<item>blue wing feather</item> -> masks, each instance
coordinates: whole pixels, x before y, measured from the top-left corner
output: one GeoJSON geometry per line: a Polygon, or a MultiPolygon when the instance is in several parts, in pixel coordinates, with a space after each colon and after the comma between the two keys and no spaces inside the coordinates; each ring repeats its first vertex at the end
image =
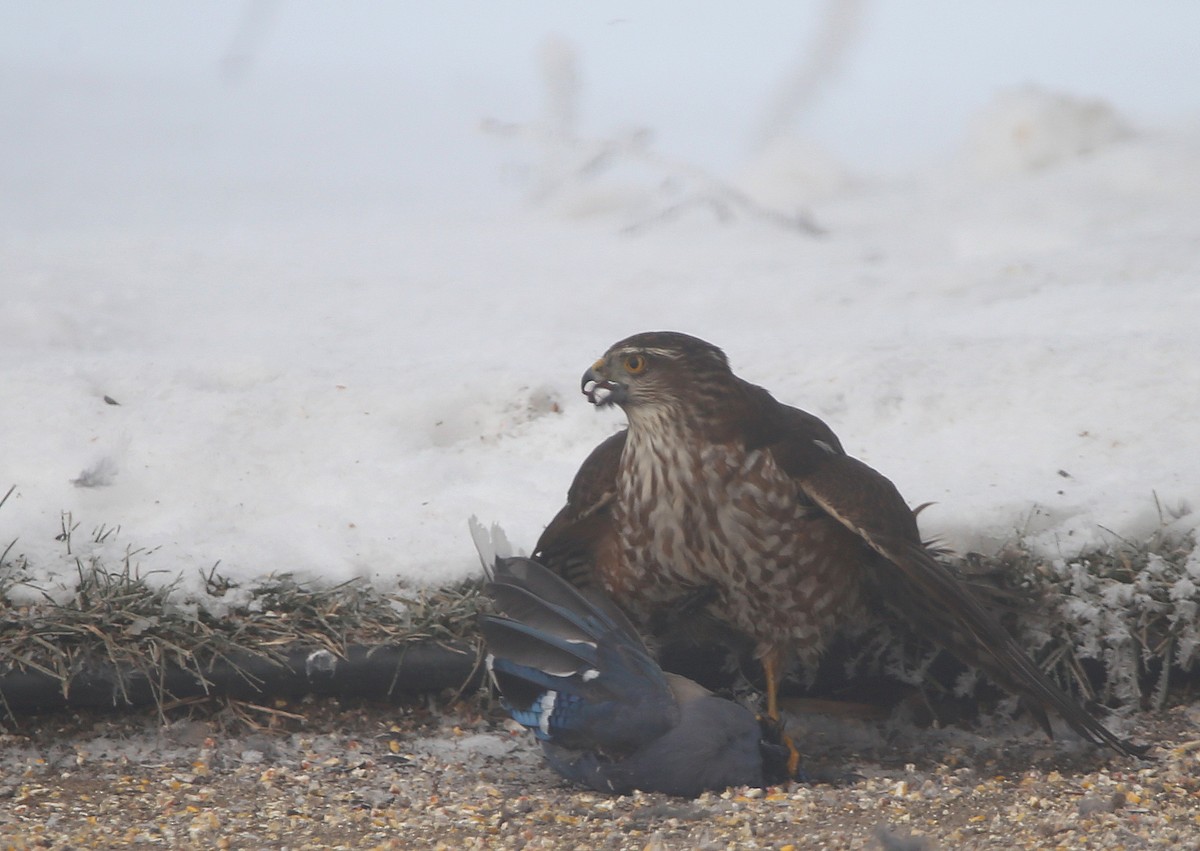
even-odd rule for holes
{"type": "Polygon", "coordinates": [[[489,651],[489,668],[513,718],[540,738],[548,763],[565,778],[602,791],[625,792],[636,789],[688,796],[732,785],[761,785],[765,782],[763,730],[752,713],[733,702],[716,697],[689,681],[668,678],[651,656],[640,636],[620,611],[604,597],[585,596],[549,570],[526,558],[497,559],[487,589],[500,614],[481,616],[480,623],[489,651]]]}

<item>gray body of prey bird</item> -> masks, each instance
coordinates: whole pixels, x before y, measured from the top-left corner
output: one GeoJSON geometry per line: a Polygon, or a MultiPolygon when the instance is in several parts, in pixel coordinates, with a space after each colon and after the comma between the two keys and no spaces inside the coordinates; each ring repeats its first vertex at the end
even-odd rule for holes
{"type": "Polygon", "coordinates": [[[774,728],[737,703],[717,697],[693,681],[663,672],[625,616],[602,596],[585,597],[565,581],[531,559],[497,557],[486,591],[498,613],[479,617],[488,652],[488,667],[514,719],[538,736],[548,764],[564,778],[603,792],[626,793],[636,789],[687,797],[732,786],[765,786],[787,780],[787,752],[774,728]]]}

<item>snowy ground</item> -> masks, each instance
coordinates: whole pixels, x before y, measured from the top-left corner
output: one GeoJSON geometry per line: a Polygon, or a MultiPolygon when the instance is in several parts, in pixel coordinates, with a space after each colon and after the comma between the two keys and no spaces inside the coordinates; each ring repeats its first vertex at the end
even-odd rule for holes
{"type": "MultiPolygon", "coordinates": [[[[466,517],[501,522],[515,543],[529,547],[559,505],[582,457],[622,422],[615,412],[595,413],[578,393],[578,375],[616,339],[644,329],[682,329],[724,346],[738,373],[828,420],[852,452],[890,476],[913,504],[934,500],[923,527],[956,547],[989,550],[1021,533],[1050,553],[1070,553],[1114,533],[1135,539],[1200,502],[1200,128],[1194,76],[1177,80],[1175,102],[1119,92],[1113,105],[1025,90],[994,100],[1000,83],[1062,84],[1051,72],[958,85],[934,146],[886,174],[840,151],[817,153],[810,138],[836,146],[840,116],[751,153],[751,115],[705,124],[704,81],[676,97],[694,104],[645,118],[646,94],[624,118],[604,75],[636,77],[626,62],[590,67],[588,48],[624,32],[650,44],[671,21],[554,22],[581,46],[582,76],[609,96],[574,101],[565,83],[544,107],[531,47],[551,30],[527,10],[505,51],[484,49],[476,33],[439,58],[421,28],[351,19],[382,57],[379,30],[406,33],[397,72],[384,60],[334,72],[336,50],[303,67],[302,38],[321,43],[311,7],[257,5],[275,29],[241,20],[237,3],[212,18],[190,9],[66,58],[88,21],[63,24],[25,8],[2,13],[60,52],[17,45],[9,25],[0,101],[10,118],[0,136],[0,390],[0,490],[16,489],[0,510],[0,537],[43,584],[74,573],[72,556],[96,552],[115,563],[132,547],[136,564],[195,588],[201,569],[244,580],[283,570],[336,582],[356,576],[440,581],[476,570],[466,517]],[[723,191],[682,165],[696,164],[775,210],[807,209],[826,233],[816,238],[746,214],[724,223],[699,204],[662,219],[671,206],[723,191]],[[644,120],[666,128],[650,146],[617,156],[616,168],[583,177],[577,167],[595,148],[565,145],[564,136],[616,139],[622,123],[644,120]],[[224,44],[234,30],[254,44],[255,26],[271,31],[255,65],[224,44]],[[514,138],[479,132],[483,118],[532,123],[514,138]],[[60,536],[64,511],[77,523],[69,553],[60,536]]],[[[889,148],[885,104],[861,101],[855,151],[889,148]]],[[[1163,57],[1143,29],[1129,27],[1130,43],[1163,65],[1191,7],[1161,26],[1163,57]]],[[[659,73],[639,53],[645,86],[667,102],[687,66],[659,73]]],[[[719,111],[759,78],[731,70],[709,107],[719,111]]],[[[896,6],[861,4],[868,47],[896,6]]],[[[746,64],[783,77],[790,59],[774,47],[746,64]]],[[[562,41],[542,59],[562,83],[571,59],[562,41]]],[[[895,142],[916,151],[921,111],[895,142]]],[[[330,41],[357,56],[352,35],[330,30],[330,41]]],[[[850,79],[876,65],[847,57],[850,79]]],[[[723,23],[701,15],[706,38],[723,23]]]]}

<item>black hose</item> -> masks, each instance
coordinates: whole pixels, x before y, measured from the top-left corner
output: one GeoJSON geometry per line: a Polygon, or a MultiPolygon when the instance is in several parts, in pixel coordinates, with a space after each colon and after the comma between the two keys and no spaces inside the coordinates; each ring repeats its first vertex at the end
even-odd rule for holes
{"type": "Polygon", "coordinates": [[[281,661],[250,652],[231,653],[202,668],[203,677],[194,669],[171,666],[148,675],[145,671],[102,663],[87,666],[64,683],[57,676],[33,669],[12,669],[0,675],[0,716],[16,717],[72,709],[111,711],[204,696],[222,696],[265,703],[278,698],[294,699],[309,694],[372,699],[397,702],[419,695],[451,689],[471,689],[478,685],[481,675],[474,646],[424,642],[405,645],[351,646],[343,658],[324,648],[296,648],[286,652],[281,661]]]}

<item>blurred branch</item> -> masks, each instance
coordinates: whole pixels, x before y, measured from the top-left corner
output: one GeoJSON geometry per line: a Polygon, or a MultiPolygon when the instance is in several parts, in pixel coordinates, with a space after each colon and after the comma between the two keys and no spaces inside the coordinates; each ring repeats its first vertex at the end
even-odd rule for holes
{"type": "Polygon", "coordinates": [[[562,195],[621,166],[633,166],[648,172],[658,208],[648,214],[639,211],[624,231],[634,233],[678,217],[682,213],[695,208],[711,210],[719,221],[726,222],[739,216],[754,219],[810,235],[819,235],[824,232],[805,210],[782,210],[760,203],[735,186],[694,165],[662,154],[653,149],[653,133],[647,128],[631,128],[608,137],[588,138],[578,134],[578,102],[582,87],[576,51],[563,39],[549,40],[540,52],[546,104],[543,118],[524,124],[485,118],[480,129],[492,135],[526,142],[541,153],[532,170],[532,198],[541,202],[562,195]]]}
{"type": "Polygon", "coordinates": [[[786,135],[801,114],[812,106],[822,91],[836,77],[860,32],[862,15],[868,0],[826,0],[817,31],[802,51],[798,64],[787,77],[768,110],[754,141],[757,149],[761,151],[777,138],[786,135]]]}
{"type": "Polygon", "coordinates": [[[247,78],[276,19],[279,6],[278,0],[246,0],[234,32],[219,65],[220,78],[228,85],[237,85],[247,78]]]}

